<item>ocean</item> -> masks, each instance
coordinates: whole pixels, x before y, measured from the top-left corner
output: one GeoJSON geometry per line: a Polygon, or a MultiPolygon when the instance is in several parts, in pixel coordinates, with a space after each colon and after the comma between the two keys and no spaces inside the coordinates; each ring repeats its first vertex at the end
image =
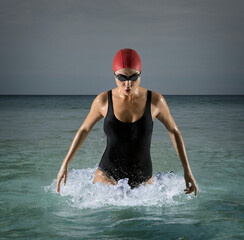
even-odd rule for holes
{"type": "Polygon", "coordinates": [[[94,95],[68,96],[20,96],[0,96],[0,235],[0,239],[122,239],[130,240],[139,239],[170,239],[174,240],[205,239],[223,240],[228,239],[244,239],[244,125],[244,96],[230,95],[164,95],[172,115],[182,135],[191,169],[196,180],[198,189],[197,198],[193,193],[187,196],[184,192],[185,184],[182,165],[164,125],[155,118],[151,147],[154,183],[131,190],[128,186],[126,178],[122,180],[115,186],[93,183],[94,174],[106,146],[106,137],[103,131],[103,119],[96,124],[70,164],[68,178],[66,186],[61,185],[61,194],[56,194],[56,176],[76,133],[88,114],[94,95]]]}

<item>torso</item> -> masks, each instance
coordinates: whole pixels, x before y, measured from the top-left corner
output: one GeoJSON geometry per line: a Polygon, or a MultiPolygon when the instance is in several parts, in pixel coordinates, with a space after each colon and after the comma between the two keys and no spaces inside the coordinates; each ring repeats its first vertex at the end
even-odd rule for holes
{"type": "MultiPolygon", "coordinates": [[[[134,100],[130,102],[124,102],[122,98],[116,94],[118,89],[116,88],[112,89],[113,114],[118,120],[116,126],[120,121],[128,124],[124,124],[122,123],[118,125],[123,126],[134,126],[139,124],[132,122],[140,122],[139,127],[144,121],[146,115],[147,119],[151,119],[152,124],[156,116],[160,121],[162,121],[159,114],[162,109],[162,104],[163,100],[164,100],[160,94],[154,91],[151,91],[151,98],[150,111],[147,111],[147,114],[144,115],[144,120],[138,121],[142,117],[145,110],[147,99],[147,89],[139,87],[139,93],[134,100]],[[148,118],[149,114],[150,118],[148,118]]],[[[109,105],[108,92],[106,91],[99,94],[99,111],[101,115],[100,118],[104,117],[104,124],[111,118],[111,109],[108,113],[109,105]],[[109,118],[106,118],[107,114],[109,115],[109,118]]],[[[98,182],[102,182],[106,184],[118,184],[113,178],[110,178],[109,174],[105,173],[104,169],[98,168],[96,171],[94,179],[94,183],[98,182]]],[[[146,169],[150,168],[150,161],[147,160],[145,165],[146,169]]],[[[145,183],[153,183],[153,177],[152,177],[145,183]]],[[[144,128],[142,131],[138,131],[143,134],[145,133],[144,128]]],[[[143,155],[143,159],[144,157],[147,155],[143,155]]],[[[149,149],[150,147],[144,148],[149,149]]]]}
{"type": "Polygon", "coordinates": [[[118,96],[119,92],[114,89],[107,92],[107,105],[104,109],[106,113],[104,115],[104,124],[103,128],[107,138],[107,145],[100,161],[98,168],[116,181],[127,178],[129,179],[128,184],[132,187],[138,186],[138,185],[151,179],[152,175],[152,163],[150,153],[151,140],[153,129],[153,121],[151,111],[151,91],[149,90],[142,91],[143,89],[134,95],[132,100],[123,99],[122,96],[118,96]]]}
{"type": "MultiPolygon", "coordinates": [[[[139,120],[142,116],[144,112],[146,104],[147,98],[147,89],[140,87],[140,94],[134,101],[130,102],[125,102],[121,101],[120,96],[116,96],[116,88],[112,90],[112,96],[114,111],[114,113],[117,119],[123,122],[128,123],[135,122],[139,120]]],[[[103,100],[103,104],[100,110],[100,111],[104,118],[105,118],[108,110],[108,97],[107,92],[104,92],[103,100]]],[[[158,112],[158,111],[154,103],[156,101],[154,91],[152,91],[151,112],[152,119],[153,121],[156,116],[158,112]]]]}

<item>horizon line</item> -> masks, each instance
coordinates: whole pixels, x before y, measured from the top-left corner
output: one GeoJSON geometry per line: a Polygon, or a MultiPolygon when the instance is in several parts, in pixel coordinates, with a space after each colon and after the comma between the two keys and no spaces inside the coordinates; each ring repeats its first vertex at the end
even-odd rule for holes
{"type": "MultiPolygon", "coordinates": [[[[95,96],[98,94],[0,94],[0,96],[95,96]]],[[[165,96],[244,96],[244,94],[162,94],[165,96]]]]}

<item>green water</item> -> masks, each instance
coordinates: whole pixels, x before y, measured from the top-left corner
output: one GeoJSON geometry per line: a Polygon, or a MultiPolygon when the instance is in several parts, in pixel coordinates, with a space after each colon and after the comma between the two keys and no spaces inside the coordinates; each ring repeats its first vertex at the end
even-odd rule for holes
{"type": "Polygon", "coordinates": [[[190,165],[199,189],[197,198],[184,194],[185,185],[182,166],[165,127],[155,118],[151,152],[155,185],[129,190],[125,180],[117,186],[106,186],[92,183],[95,170],[105,148],[106,138],[103,129],[103,120],[97,123],[70,165],[67,185],[61,188],[61,195],[55,194],[56,176],[75,134],[87,115],[94,96],[0,96],[0,105],[0,239],[190,239],[244,239],[244,193],[243,189],[244,137],[244,96],[165,96],[172,115],[183,137],[190,165]],[[172,169],[176,174],[168,174],[172,169]]]}

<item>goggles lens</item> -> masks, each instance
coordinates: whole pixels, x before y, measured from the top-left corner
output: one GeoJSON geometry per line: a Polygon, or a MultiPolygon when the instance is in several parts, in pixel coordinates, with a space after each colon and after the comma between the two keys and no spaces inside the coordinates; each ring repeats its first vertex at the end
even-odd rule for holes
{"type": "Polygon", "coordinates": [[[114,72],[114,74],[118,80],[123,81],[131,80],[132,81],[136,81],[139,77],[141,75],[141,71],[138,75],[138,73],[136,73],[128,77],[126,75],[120,74],[116,75],[114,72]]]}

